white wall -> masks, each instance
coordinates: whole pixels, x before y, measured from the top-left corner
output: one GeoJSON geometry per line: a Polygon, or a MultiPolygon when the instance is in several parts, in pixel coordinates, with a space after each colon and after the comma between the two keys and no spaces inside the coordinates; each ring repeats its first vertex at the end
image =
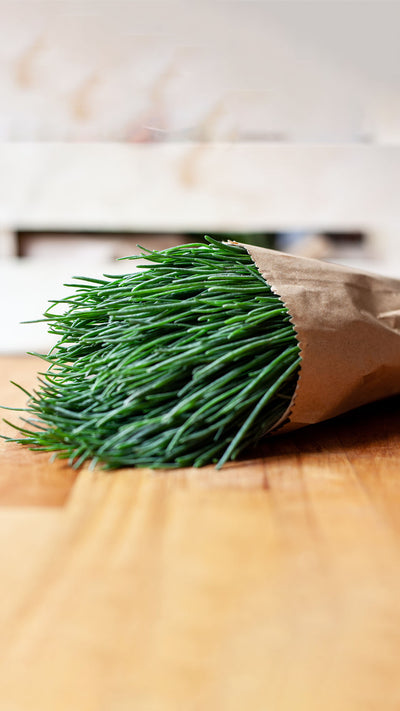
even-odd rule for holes
{"type": "MultiPolygon", "coordinates": [[[[33,336],[40,331],[14,326],[21,318],[36,318],[70,267],[19,263],[12,258],[14,230],[204,231],[357,229],[368,232],[382,271],[400,272],[399,208],[400,162],[400,45],[398,38],[400,3],[373,0],[366,2],[227,0],[0,0],[0,334],[0,351],[44,348],[47,336],[33,336]]],[[[83,272],[110,267],[100,264],[79,264],[83,272]]]]}
{"type": "Polygon", "coordinates": [[[400,90],[398,29],[400,22],[400,4],[383,0],[349,2],[286,0],[265,1],[215,0],[0,0],[0,140],[77,140],[134,141],[151,140],[263,140],[398,143],[400,136],[400,90]]]}
{"type": "Polygon", "coordinates": [[[400,148],[372,146],[244,143],[140,145],[112,144],[33,144],[0,144],[0,221],[3,229],[46,229],[169,230],[283,229],[304,227],[321,228],[361,228],[394,232],[400,219],[398,193],[400,181],[400,148]]]}

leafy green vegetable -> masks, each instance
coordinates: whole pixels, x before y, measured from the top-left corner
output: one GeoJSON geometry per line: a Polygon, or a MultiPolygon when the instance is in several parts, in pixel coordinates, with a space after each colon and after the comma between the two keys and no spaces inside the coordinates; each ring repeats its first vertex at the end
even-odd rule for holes
{"type": "Polygon", "coordinates": [[[131,274],[92,279],[77,276],[72,296],[52,303],[44,315],[50,331],[60,339],[47,356],[40,356],[50,364],[47,372],[40,374],[38,389],[31,395],[26,408],[26,425],[17,426],[20,436],[11,440],[30,445],[33,449],[54,452],[54,456],[68,459],[76,469],[89,459],[110,469],[125,466],[160,468],[204,465],[215,461],[218,468],[254,443],[279,420],[286,410],[295,390],[300,362],[299,348],[287,309],[262,278],[247,252],[240,246],[222,244],[208,237],[208,244],[181,246],[144,255],[149,262],[131,274]]]}

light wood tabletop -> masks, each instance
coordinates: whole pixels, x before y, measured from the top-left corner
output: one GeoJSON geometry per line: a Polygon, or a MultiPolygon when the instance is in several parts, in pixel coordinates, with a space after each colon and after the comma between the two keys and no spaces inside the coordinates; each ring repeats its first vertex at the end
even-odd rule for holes
{"type": "MultiPolygon", "coordinates": [[[[400,707],[400,398],[393,398],[315,427],[267,440],[249,460],[228,464],[219,473],[211,467],[163,472],[127,469],[109,473],[71,470],[68,465],[0,440],[0,562],[2,598],[0,609],[0,709],[6,711],[294,711],[395,711],[400,707]]],[[[7,382],[12,379],[31,389],[40,363],[35,358],[0,358],[0,404],[21,406],[27,397],[7,382]]]]}

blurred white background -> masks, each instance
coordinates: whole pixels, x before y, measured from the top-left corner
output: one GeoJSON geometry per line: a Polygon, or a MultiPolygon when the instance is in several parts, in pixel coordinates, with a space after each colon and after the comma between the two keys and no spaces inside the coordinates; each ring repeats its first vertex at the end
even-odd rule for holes
{"type": "MultiPolygon", "coordinates": [[[[177,243],[188,233],[276,233],[287,237],[280,245],[400,277],[400,198],[400,46],[398,40],[400,3],[384,1],[332,2],[328,0],[305,2],[218,1],[144,2],[112,0],[0,1],[0,337],[0,352],[45,350],[51,345],[43,326],[20,326],[18,321],[40,317],[48,299],[57,297],[72,274],[93,274],[130,269],[132,264],[114,261],[125,235],[133,235],[129,245],[142,233],[166,234],[177,243]],[[325,233],[361,233],[365,238],[359,247],[329,251],[325,233]],[[21,250],[21,235],[26,235],[25,250],[21,250]]],[[[169,246],[165,241],[153,242],[155,247],[169,246]]]]}
{"type": "Polygon", "coordinates": [[[41,0],[1,0],[0,87],[0,138],[4,140],[33,141],[106,140],[110,141],[167,140],[273,140],[323,142],[351,141],[391,143],[400,139],[400,81],[398,35],[400,8],[397,2],[380,1],[279,0],[274,2],[237,0],[58,0],[54,3],[41,0]]]}

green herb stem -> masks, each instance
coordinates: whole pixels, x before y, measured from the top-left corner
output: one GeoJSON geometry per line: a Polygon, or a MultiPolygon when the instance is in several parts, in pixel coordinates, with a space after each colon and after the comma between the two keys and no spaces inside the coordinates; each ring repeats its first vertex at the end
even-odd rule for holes
{"type": "Polygon", "coordinates": [[[149,263],[128,275],[104,275],[103,279],[77,277],[73,295],[58,301],[53,300],[44,315],[50,332],[58,336],[58,342],[44,358],[48,365],[23,411],[30,417],[17,427],[20,436],[9,439],[68,460],[76,469],[89,460],[106,468],[126,466],[165,468],[216,463],[218,467],[237,457],[282,418],[295,391],[301,358],[295,331],[286,308],[278,295],[274,294],[242,247],[207,238],[209,244],[180,246],[158,252],[145,250],[142,255],[149,263]]]}

